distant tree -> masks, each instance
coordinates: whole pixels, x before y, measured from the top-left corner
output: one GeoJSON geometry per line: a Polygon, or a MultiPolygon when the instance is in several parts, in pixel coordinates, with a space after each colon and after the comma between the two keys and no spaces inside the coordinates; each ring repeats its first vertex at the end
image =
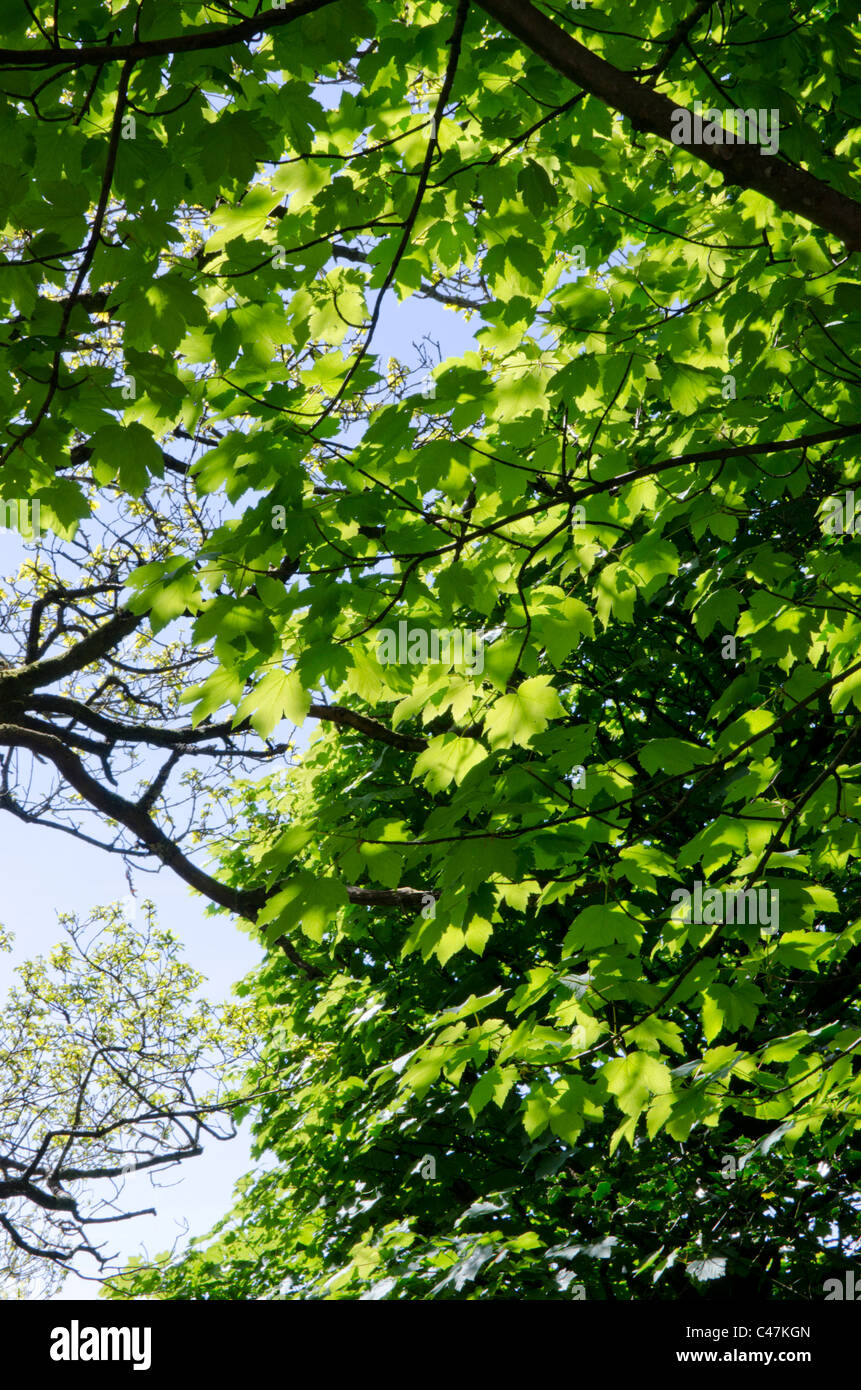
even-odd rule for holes
{"type": "Polygon", "coordinates": [[[155,926],[152,904],[143,903],[140,927],[126,923],[116,908],[96,909],[88,922],[64,919],[68,940],[48,956],[17,967],[18,979],[0,1013],[0,1297],[43,1296],[59,1286],[70,1269],[95,1280],[118,1268],[106,1237],[113,1226],[145,1212],[129,1208],[123,1190],[128,1179],[139,1172],[156,1176],[201,1152],[204,1138],[228,1139],[235,1133],[230,1102],[250,1099],[241,1077],[258,1052],[250,1008],[232,1004],[215,1007],[194,997],[203,977],[182,961],[178,940],[155,926]]]}

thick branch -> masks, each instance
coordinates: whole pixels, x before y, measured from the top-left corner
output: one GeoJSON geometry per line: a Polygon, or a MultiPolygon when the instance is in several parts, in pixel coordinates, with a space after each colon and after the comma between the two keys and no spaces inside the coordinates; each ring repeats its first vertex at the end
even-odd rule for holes
{"type": "Polygon", "coordinates": [[[703,462],[720,461],[733,457],[743,457],[764,453],[776,453],[806,448],[825,443],[836,442],[861,434],[861,422],[780,441],[756,441],[744,444],[730,444],[712,449],[694,452],[642,466],[611,478],[576,489],[569,487],[552,489],[555,494],[564,496],[567,501],[576,502],[660,472],[703,462]]]}
{"type": "MultiPolygon", "coordinates": [[[[231,888],[195,865],[159,827],[140,803],[132,803],[97,781],[87,771],[80,759],[59,737],[12,724],[0,724],[0,746],[25,748],[51,762],[75,791],[91,806],[108,819],[126,827],[162,863],[173,870],[182,880],[211,901],[252,921],[273,892],[277,892],[281,886],[244,890],[231,888]]],[[[348,886],[346,890],[350,903],[365,906],[412,908],[421,906],[425,895],[422,890],[406,887],[391,890],[348,886]]],[[[287,955],[311,977],[320,977],[320,970],[304,960],[285,937],[278,941],[287,955]]]]}
{"type": "Polygon", "coordinates": [[[0,49],[0,64],[15,67],[30,67],[41,69],[56,67],[71,68],[106,64],[129,59],[136,61],[172,54],[203,51],[243,43],[332,4],[335,0],[293,0],[283,8],[276,9],[265,15],[258,15],[230,26],[192,30],[174,36],[114,45],[105,44],[76,47],[55,47],[44,49],[0,49]]]}
{"type": "Polygon", "coordinates": [[[46,1192],[25,1179],[0,1180],[0,1198],[24,1198],[47,1210],[54,1211],[67,1211],[77,1215],[76,1204],[72,1198],[46,1192]]]}
{"type": "Polygon", "coordinates": [[[0,703],[4,704],[30,694],[40,687],[47,686],[68,675],[78,672],[107,654],[116,644],[133,631],[143,621],[143,617],[123,609],[61,655],[38,662],[32,662],[13,670],[0,673],[0,703]]]}
{"type": "Polygon", "coordinates": [[[74,1252],[36,1247],[27,1242],[5,1216],[0,1213],[0,1225],[7,1233],[15,1246],[31,1256],[41,1259],[49,1259],[61,1264],[67,1264],[74,1252]]]}
{"type": "MultiPolygon", "coordinates": [[[[647,131],[671,142],[674,112],[682,108],[591,52],[526,0],[477,0],[483,10],[560,73],[631,120],[637,129],[647,131]]],[[[838,237],[852,252],[861,249],[861,204],[804,171],[781,162],[778,158],[761,152],[759,145],[743,144],[686,146],[686,151],[722,173],[727,182],[760,192],[785,211],[792,212],[838,237]]],[[[816,138],[804,135],[808,148],[816,148],[816,138]]]]}
{"type": "Polygon", "coordinates": [[[311,716],[321,720],[352,728],[377,741],[399,748],[411,751],[422,751],[427,745],[427,741],[419,737],[398,733],[389,729],[378,721],[364,716],[344,706],[312,704],[309,710],[311,716]]]}
{"type": "Polygon", "coordinates": [[[229,737],[242,732],[249,726],[247,720],[239,727],[228,720],[217,724],[202,724],[196,728],[171,729],[122,721],[69,697],[48,694],[34,695],[28,705],[36,712],[64,716],[81,723],[113,742],[145,743],[152,746],[169,748],[192,746],[214,738],[229,737]]]}
{"type": "Polygon", "coordinates": [[[347,889],[350,902],[356,905],[379,907],[391,907],[418,910],[428,897],[438,898],[439,894],[437,890],[423,890],[405,886],[395,889],[374,889],[353,886],[347,889]]]}
{"type": "Polygon", "coordinates": [[[183,880],[210,900],[244,916],[257,909],[263,902],[249,902],[249,895],[228,887],[193,864],[140,806],[127,800],[100,783],[88,773],[81,761],[60,737],[10,724],[1,724],[0,729],[0,746],[24,748],[49,760],[75,791],[104,816],[126,827],[163,863],[174,870],[183,880]]]}

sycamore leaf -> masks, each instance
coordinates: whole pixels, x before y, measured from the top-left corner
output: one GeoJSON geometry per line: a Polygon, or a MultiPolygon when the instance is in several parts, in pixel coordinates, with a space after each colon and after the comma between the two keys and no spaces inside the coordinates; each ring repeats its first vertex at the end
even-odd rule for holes
{"type": "Polygon", "coordinates": [[[484,1073],[471,1091],[468,1102],[470,1111],[474,1119],[491,1100],[500,1108],[504,1105],[505,1100],[517,1078],[517,1071],[512,1065],[508,1067],[493,1067],[484,1073]]]}
{"type": "Polygon", "coordinates": [[[563,954],[567,956],[584,951],[592,951],[620,942],[633,941],[639,934],[641,929],[636,919],[619,904],[596,904],[583,909],[573,921],[563,943],[563,954]]]}
{"type": "Polygon", "coordinates": [[[651,1096],[667,1093],[672,1090],[672,1081],[669,1069],[655,1057],[648,1053],[634,1051],[624,1058],[614,1058],[608,1061],[601,1070],[601,1075],[610,1094],[614,1097],[619,1108],[630,1117],[636,1117],[647,1105],[651,1096]]]}
{"type": "Polygon", "coordinates": [[[493,749],[514,745],[527,746],[534,737],[546,729],[550,720],[563,716],[565,712],[549,676],[540,676],[526,680],[513,692],[497,699],[485,720],[485,731],[493,749]]]}
{"type": "Polygon", "coordinates": [[[271,897],[258,915],[258,925],[267,927],[267,941],[276,941],[281,935],[292,936],[298,927],[314,941],[321,941],[326,930],[331,928],[338,913],[348,902],[346,890],[338,880],[318,876],[305,869],[293,873],[286,885],[271,897]]]}
{"type": "Polygon", "coordinates": [[[712,761],[712,754],[706,749],[685,740],[673,738],[649,739],[639,750],[638,757],[645,770],[650,773],[685,773],[696,767],[712,761]]]}
{"type": "Polygon", "coordinates": [[[284,718],[297,725],[301,725],[307,715],[311,701],[310,696],[303,688],[296,672],[288,672],[282,669],[268,671],[254,688],[242,701],[237,710],[234,723],[238,724],[249,718],[253,726],[262,737],[268,737],[279,722],[284,718]]]}
{"type": "Polygon", "coordinates": [[[451,783],[460,784],[471,769],[483,761],[488,755],[484,746],[477,740],[443,734],[431,740],[426,749],[422,751],[416,761],[413,771],[413,778],[423,776],[426,789],[432,792],[438,792],[448,787],[451,783]]]}
{"type": "Polygon", "coordinates": [[[133,422],[127,425],[113,424],[103,426],[92,438],[94,470],[99,481],[107,482],[117,475],[122,487],[133,497],[140,497],[146,489],[152,476],[163,477],[164,467],[161,451],[149,431],[141,423],[133,422]]]}

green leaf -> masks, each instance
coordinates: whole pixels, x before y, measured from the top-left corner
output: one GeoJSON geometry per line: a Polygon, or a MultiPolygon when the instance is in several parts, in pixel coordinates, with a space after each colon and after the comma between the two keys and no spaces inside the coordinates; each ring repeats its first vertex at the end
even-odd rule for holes
{"type": "Polygon", "coordinates": [[[686,740],[670,738],[648,740],[639,751],[638,756],[643,767],[649,773],[682,774],[712,761],[712,756],[708,750],[686,740]]]}
{"type": "Polygon", "coordinates": [[[602,1069],[602,1077],[610,1094],[614,1097],[619,1108],[632,1119],[639,1115],[648,1103],[651,1096],[663,1094],[672,1091],[672,1080],[668,1068],[648,1052],[632,1052],[627,1057],[610,1059],[602,1069]]]}
{"type": "Polygon", "coordinates": [[[485,720],[485,731],[493,749],[514,745],[527,746],[535,736],[546,729],[550,720],[564,715],[564,710],[549,677],[540,676],[526,680],[513,692],[497,699],[485,720]]]}
{"type": "Polygon", "coordinates": [[[234,722],[238,724],[249,717],[253,726],[262,737],[267,738],[283,717],[296,725],[301,725],[308,714],[311,702],[310,696],[303,688],[296,673],[278,669],[266,673],[261,680],[243,700],[237,710],[234,722]]]}
{"type": "Polygon", "coordinates": [[[563,943],[563,953],[567,956],[584,951],[600,949],[616,943],[633,942],[640,932],[640,927],[636,917],[617,904],[596,904],[583,909],[574,919],[563,943]]]}
{"type": "Polygon", "coordinates": [[[457,785],[461,783],[472,768],[477,766],[487,758],[487,751],[479,741],[448,735],[440,735],[429,742],[428,746],[418,757],[412,774],[414,778],[424,776],[424,785],[430,792],[440,792],[453,782],[457,785]]]}
{"type": "Polygon", "coordinates": [[[472,1089],[468,1102],[471,1115],[475,1119],[491,1100],[501,1109],[517,1078],[517,1073],[514,1067],[493,1067],[486,1071],[472,1089]]]}
{"type": "Polygon", "coordinates": [[[282,936],[295,937],[297,927],[314,941],[321,942],[325,932],[332,929],[336,917],[348,901],[346,890],[338,880],[321,877],[306,870],[300,870],[292,874],[287,884],[270,898],[258,915],[258,925],[267,927],[266,938],[272,943],[282,936]]]}
{"type": "Polygon", "coordinates": [[[130,425],[108,424],[98,430],[92,440],[94,471],[100,482],[108,482],[118,475],[122,488],[133,497],[140,497],[146,489],[152,476],[163,477],[164,469],[161,451],[150,433],[142,424],[133,421],[130,425]]]}

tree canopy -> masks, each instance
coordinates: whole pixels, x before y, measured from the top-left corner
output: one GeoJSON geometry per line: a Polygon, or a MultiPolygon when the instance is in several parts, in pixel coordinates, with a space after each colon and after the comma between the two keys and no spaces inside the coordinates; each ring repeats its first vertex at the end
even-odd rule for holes
{"type": "MultiPolygon", "coordinates": [[[[534,5],[513,0],[283,0],[279,5],[4,1],[0,54],[2,402],[0,495],[27,544],[0,597],[0,810],[96,842],[131,865],[163,865],[267,940],[266,963],[239,987],[261,1033],[232,1110],[253,1113],[257,1150],[276,1160],[241,1183],[234,1207],[210,1238],[110,1282],[112,1294],[169,1298],[816,1298],[856,1247],[859,1074],[861,585],[854,490],[861,496],[861,177],[861,24],[849,5],[746,0],[534,5]],[[443,305],[474,334],[464,353],[421,337],[423,305],[443,305]],[[389,323],[412,326],[388,349],[389,323]]],[[[0,1163],[35,1175],[11,1137],[0,1163]]]]}

